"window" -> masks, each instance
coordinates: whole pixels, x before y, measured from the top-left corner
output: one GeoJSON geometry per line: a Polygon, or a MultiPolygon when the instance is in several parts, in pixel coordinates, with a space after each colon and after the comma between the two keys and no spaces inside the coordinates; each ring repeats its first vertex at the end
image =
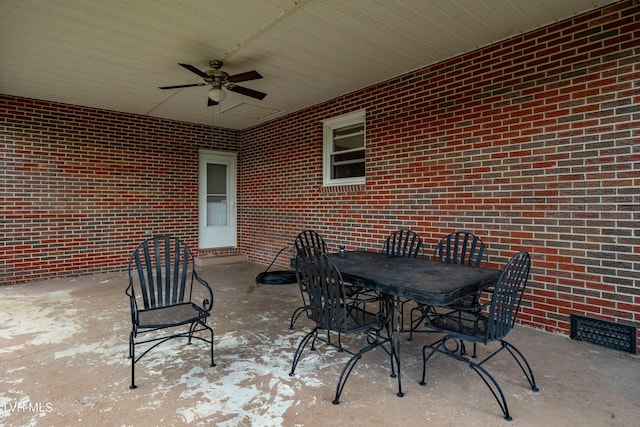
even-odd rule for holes
{"type": "Polygon", "coordinates": [[[326,186],[349,184],[361,184],[365,182],[365,110],[352,113],[324,121],[324,156],[323,160],[324,170],[324,177],[323,181],[326,186]]]}
{"type": "Polygon", "coordinates": [[[206,165],[207,171],[207,182],[206,186],[207,200],[207,226],[228,226],[227,212],[228,210],[227,201],[227,165],[221,164],[215,164],[209,163],[206,165]]]}

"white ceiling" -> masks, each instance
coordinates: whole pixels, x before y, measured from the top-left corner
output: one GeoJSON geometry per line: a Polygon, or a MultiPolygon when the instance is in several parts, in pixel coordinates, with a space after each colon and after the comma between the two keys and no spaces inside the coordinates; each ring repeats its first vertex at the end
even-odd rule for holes
{"type": "Polygon", "coordinates": [[[217,0],[0,0],[0,93],[197,123],[242,129],[492,43],[612,2],[606,0],[217,0]],[[231,75],[256,69],[264,78],[239,84],[269,94],[261,101],[231,92],[219,106],[207,107],[208,87],[193,87],[174,90],[158,90],[159,86],[199,83],[201,78],[178,65],[185,62],[205,71],[211,58],[225,61],[223,69],[231,75]]]}

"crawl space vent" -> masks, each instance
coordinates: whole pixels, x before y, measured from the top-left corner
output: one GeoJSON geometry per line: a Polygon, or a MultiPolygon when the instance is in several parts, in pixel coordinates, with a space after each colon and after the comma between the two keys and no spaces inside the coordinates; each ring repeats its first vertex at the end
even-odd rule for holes
{"type": "Polygon", "coordinates": [[[570,334],[571,339],[585,341],[613,349],[620,350],[635,354],[636,352],[636,328],[631,326],[604,320],[591,318],[574,314],[570,314],[570,325],[571,329],[570,334]]]}

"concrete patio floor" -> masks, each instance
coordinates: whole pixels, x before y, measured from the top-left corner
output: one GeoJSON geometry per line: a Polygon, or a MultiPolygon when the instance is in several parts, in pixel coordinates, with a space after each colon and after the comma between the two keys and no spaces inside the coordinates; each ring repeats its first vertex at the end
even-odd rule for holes
{"type": "Polygon", "coordinates": [[[504,353],[488,364],[505,391],[513,418],[511,424],[503,419],[499,408],[481,379],[465,365],[438,355],[429,364],[427,387],[418,384],[422,369],[421,348],[428,338],[425,334],[410,342],[403,340],[402,351],[404,398],[396,397],[397,381],[390,379],[386,354],[379,349],[366,354],[356,367],[337,406],[331,403],[340,370],[347,357],[321,344],[316,352],[304,354],[294,378],[288,375],[295,347],[311,323],[302,318],[292,332],[288,328],[289,315],[301,300],[296,285],[264,285],[256,288],[254,278],[265,266],[246,261],[198,268],[200,275],[212,285],[216,297],[212,322],[216,335],[216,368],[208,366],[206,346],[197,340],[191,347],[176,339],[159,346],[136,366],[136,390],[129,390],[130,362],[127,356],[130,321],[128,301],[124,293],[127,282],[126,273],[51,280],[0,288],[0,426],[100,426],[123,425],[146,426],[194,425],[239,426],[422,426],[426,425],[447,426],[636,426],[640,425],[640,360],[637,356],[519,326],[510,335],[508,339],[523,351],[532,365],[541,392],[532,393],[515,363],[504,353]]]}

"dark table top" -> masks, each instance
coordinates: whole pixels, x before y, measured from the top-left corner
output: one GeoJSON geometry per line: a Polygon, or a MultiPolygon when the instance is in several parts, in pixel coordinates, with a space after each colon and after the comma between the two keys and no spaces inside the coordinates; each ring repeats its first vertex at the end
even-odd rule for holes
{"type": "Polygon", "coordinates": [[[501,270],[489,268],[475,267],[444,263],[421,257],[416,258],[392,256],[374,252],[346,252],[345,257],[341,258],[338,254],[331,254],[331,258],[342,274],[345,281],[394,296],[412,300],[429,305],[446,305],[466,296],[473,294],[495,284],[501,274],[501,270]]]}

